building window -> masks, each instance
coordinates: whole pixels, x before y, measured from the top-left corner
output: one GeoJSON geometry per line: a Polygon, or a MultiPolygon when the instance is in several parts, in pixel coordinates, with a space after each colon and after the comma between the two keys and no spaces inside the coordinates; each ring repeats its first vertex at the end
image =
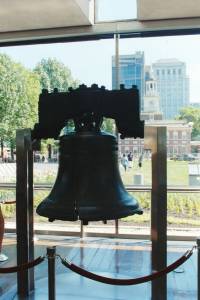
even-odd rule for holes
{"type": "Polygon", "coordinates": [[[182,139],[185,139],[183,140],[187,139],[187,132],[186,131],[182,131],[182,139]]]}
{"type": "Polygon", "coordinates": [[[186,147],[182,146],[182,154],[185,154],[186,152],[186,147]]]}
{"type": "Polygon", "coordinates": [[[174,147],[174,154],[177,154],[178,152],[178,151],[177,147],[174,147]]]}
{"type": "Polygon", "coordinates": [[[173,139],[177,140],[178,138],[178,131],[174,131],[173,134],[173,139]]]}

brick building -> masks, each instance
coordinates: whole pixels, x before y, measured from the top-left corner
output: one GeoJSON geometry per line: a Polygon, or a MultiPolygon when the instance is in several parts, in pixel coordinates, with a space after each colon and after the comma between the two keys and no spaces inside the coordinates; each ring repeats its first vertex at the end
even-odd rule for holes
{"type": "MultiPolygon", "coordinates": [[[[181,120],[165,120],[157,121],[153,120],[155,121],[146,121],[145,124],[151,126],[166,126],[167,128],[167,151],[168,157],[181,156],[185,154],[190,154],[191,152],[191,133],[192,129],[191,125],[181,120]]],[[[144,148],[144,140],[142,139],[134,139],[132,138],[123,140],[119,138],[119,152],[122,153],[126,153],[131,152],[136,156],[140,155],[142,152],[144,148]]]]}

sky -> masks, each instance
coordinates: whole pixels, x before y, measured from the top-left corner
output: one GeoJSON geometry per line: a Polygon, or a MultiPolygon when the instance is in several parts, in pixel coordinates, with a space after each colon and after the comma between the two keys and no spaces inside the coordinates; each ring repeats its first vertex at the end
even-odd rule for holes
{"type": "MultiPolygon", "coordinates": [[[[111,59],[115,52],[115,43],[113,39],[108,40],[104,40],[85,42],[63,43],[40,45],[5,47],[0,48],[0,53],[6,53],[16,61],[21,63],[28,68],[33,69],[38,62],[43,58],[55,57],[56,58],[70,68],[73,77],[88,85],[95,83],[105,86],[110,89],[112,80],[112,66],[111,59]]],[[[141,38],[121,39],[119,45],[119,50],[120,54],[133,54],[137,51],[144,51],[145,55],[145,64],[150,65],[159,59],[174,58],[186,63],[186,70],[187,74],[190,79],[190,102],[200,102],[200,50],[200,36],[195,35],[193,36],[159,37],[153,38],[141,38]]]]}
{"type": "Polygon", "coordinates": [[[98,6],[97,13],[97,20],[103,21],[129,19],[135,19],[137,15],[137,0],[97,0],[97,8],[98,6]],[[115,9],[112,8],[114,7],[115,9]]]}

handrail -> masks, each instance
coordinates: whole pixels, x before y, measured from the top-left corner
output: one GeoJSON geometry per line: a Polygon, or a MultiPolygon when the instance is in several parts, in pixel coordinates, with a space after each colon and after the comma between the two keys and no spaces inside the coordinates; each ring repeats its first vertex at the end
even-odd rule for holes
{"type": "MultiPolygon", "coordinates": [[[[200,186],[198,187],[194,186],[168,186],[167,191],[170,193],[178,192],[179,193],[189,193],[191,192],[196,193],[200,192],[200,186]]],[[[149,185],[126,185],[126,190],[130,192],[151,192],[151,186],[149,185]]],[[[47,190],[52,188],[53,184],[53,183],[51,184],[34,184],[34,189],[37,190],[47,190]]],[[[0,189],[15,189],[16,187],[16,183],[0,183],[0,189]]]]}
{"type": "MultiPolygon", "coordinates": [[[[194,186],[168,186],[167,191],[171,193],[177,192],[182,193],[192,192],[195,193],[200,192],[200,186],[198,187],[194,186]]],[[[130,192],[134,191],[135,192],[151,192],[151,186],[145,185],[147,186],[141,185],[143,186],[130,185],[126,185],[126,190],[130,192]]]]}

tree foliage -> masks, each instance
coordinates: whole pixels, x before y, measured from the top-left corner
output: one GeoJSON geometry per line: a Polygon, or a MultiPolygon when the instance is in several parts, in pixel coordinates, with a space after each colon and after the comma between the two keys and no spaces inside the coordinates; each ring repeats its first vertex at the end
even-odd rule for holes
{"type": "Polygon", "coordinates": [[[113,119],[109,119],[105,118],[104,119],[102,126],[102,130],[103,130],[112,134],[115,134],[115,123],[113,119]]]}
{"type": "Polygon", "coordinates": [[[52,92],[54,88],[58,88],[59,91],[67,91],[69,87],[73,87],[73,88],[77,87],[79,83],[78,81],[73,79],[70,69],[61,62],[59,61],[55,58],[50,58],[46,59],[42,59],[36,66],[34,70],[39,76],[41,89],[46,89],[52,92]]]}
{"type": "MultiPolygon", "coordinates": [[[[73,87],[74,88],[78,87],[79,82],[78,81],[73,79],[70,69],[61,62],[59,61],[55,58],[49,58],[47,59],[43,59],[38,63],[34,69],[34,72],[39,76],[40,86],[41,89],[46,89],[51,92],[52,91],[56,88],[60,91],[67,91],[69,87],[73,87]]],[[[55,141],[51,139],[49,139],[45,141],[42,141],[42,147],[45,152],[44,148],[48,149],[48,158],[51,159],[52,153],[52,146],[56,145],[55,141]]]]}
{"type": "Polygon", "coordinates": [[[37,107],[39,92],[39,83],[38,76],[33,72],[25,68],[20,64],[13,61],[10,57],[5,54],[0,54],[0,133],[1,143],[5,142],[9,143],[13,145],[15,140],[15,135],[16,129],[21,128],[25,128],[32,127],[36,121],[37,111],[37,107]]]}
{"type": "Polygon", "coordinates": [[[190,122],[192,126],[192,138],[193,140],[200,139],[200,108],[187,107],[182,109],[179,116],[178,117],[179,120],[185,120],[189,123],[190,122]]]}

